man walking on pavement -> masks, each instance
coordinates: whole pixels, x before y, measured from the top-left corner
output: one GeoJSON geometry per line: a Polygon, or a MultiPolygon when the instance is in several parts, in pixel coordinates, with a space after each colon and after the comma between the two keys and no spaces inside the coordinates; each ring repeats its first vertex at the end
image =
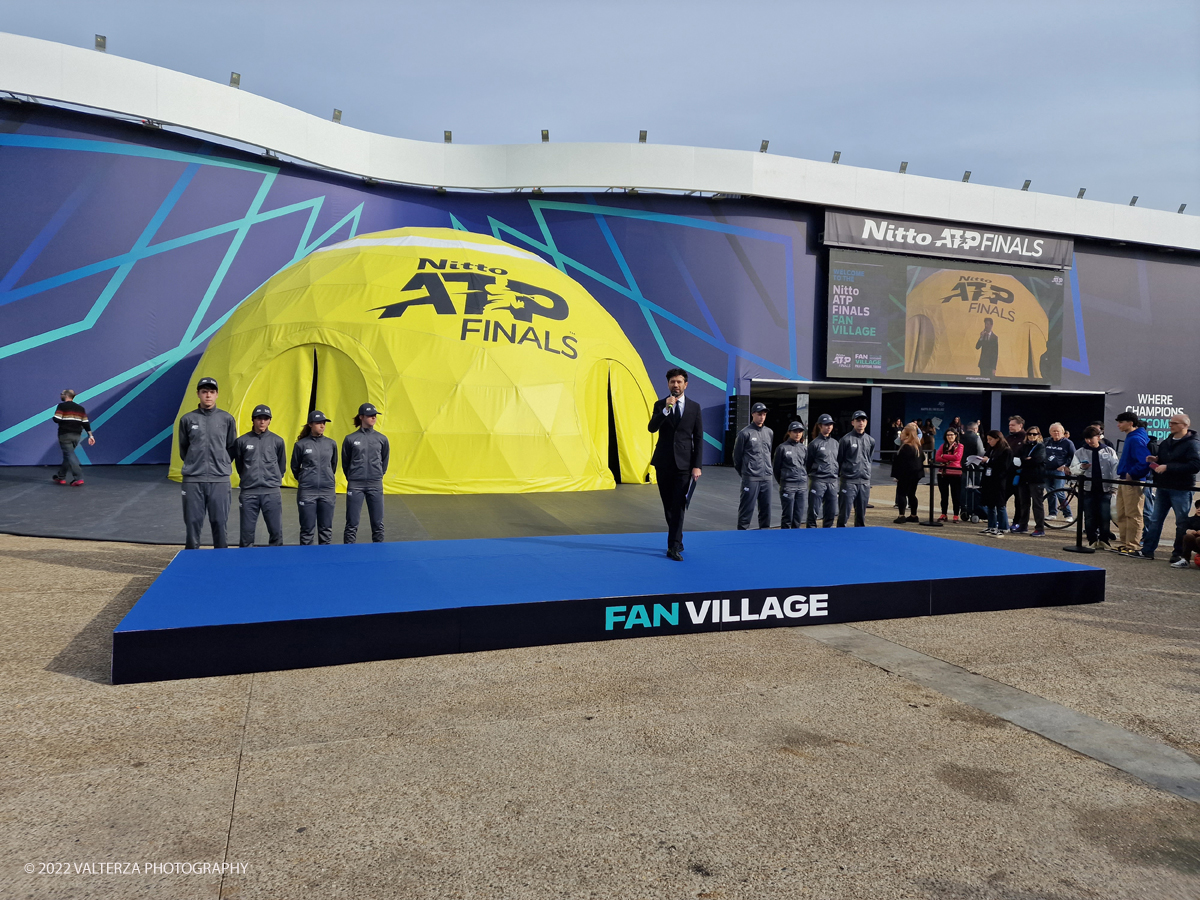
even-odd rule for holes
{"type": "Polygon", "coordinates": [[[854,527],[865,527],[865,511],[869,500],[872,459],[876,444],[873,437],[865,433],[868,416],[863,410],[857,410],[852,417],[852,431],[842,437],[839,447],[839,465],[842,487],[839,497],[838,527],[845,527],[852,507],[854,511],[854,527]]]}
{"type": "Polygon", "coordinates": [[[261,512],[268,531],[269,546],[283,546],[281,486],[287,463],[285,443],[280,436],[269,431],[272,413],[267,405],[259,405],[252,411],[252,430],[235,441],[234,461],[240,477],[239,505],[240,509],[240,529],[239,546],[243,548],[254,546],[258,516],[261,512]]]}
{"type": "Polygon", "coordinates": [[[780,495],[782,512],[780,529],[796,529],[802,527],[805,517],[807,494],[806,447],[803,442],[804,426],[798,421],[792,421],[788,427],[787,439],[777,448],[774,457],[773,473],[780,486],[780,495]]]}
{"type": "Polygon", "coordinates": [[[810,528],[815,527],[818,507],[823,508],[823,528],[833,527],[838,511],[839,442],[832,437],[833,419],[829,414],[822,414],[817,420],[818,435],[809,443],[806,462],[810,480],[806,526],[810,528]]]}
{"type": "Polygon", "coordinates": [[[758,508],[759,529],[770,529],[770,494],[772,471],[772,460],[773,430],[764,426],[768,408],[762,402],[753,404],[750,423],[737,435],[733,452],[733,462],[735,469],[741,477],[741,489],[739,501],[737,525],[738,530],[747,530],[756,504],[758,508]]]}
{"type": "Polygon", "coordinates": [[[179,450],[182,461],[182,497],[187,549],[199,549],[201,531],[206,514],[209,519],[214,547],[220,549],[227,548],[227,521],[231,499],[232,459],[237,438],[236,421],[232,415],[217,408],[218,385],[214,378],[204,377],[197,382],[198,408],[181,417],[179,425],[179,450]]]}
{"type": "Polygon", "coordinates": [[[58,425],[58,441],[63,458],[63,462],[52,479],[55,483],[73,486],[84,486],[82,470],[76,453],[76,449],[86,430],[89,446],[96,444],[94,435],[84,407],[74,402],[75,391],[66,388],[60,394],[60,401],[55,410],[52,420],[58,425]]]}

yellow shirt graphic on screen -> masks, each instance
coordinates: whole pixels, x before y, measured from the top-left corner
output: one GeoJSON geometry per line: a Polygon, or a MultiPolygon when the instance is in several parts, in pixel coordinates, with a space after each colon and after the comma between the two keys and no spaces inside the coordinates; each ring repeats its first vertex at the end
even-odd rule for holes
{"type": "Polygon", "coordinates": [[[906,306],[905,373],[994,377],[998,379],[1042,379],[1042,361],[1047,351],[1048,316],[1032,292],[1016,278],[1003,274],[946,269],[936,271],[915,285],[908,294],[906,306]],[[980,337],[985,328],[985,319],[990,319],[993,338],[981,342],[980,337]]]}

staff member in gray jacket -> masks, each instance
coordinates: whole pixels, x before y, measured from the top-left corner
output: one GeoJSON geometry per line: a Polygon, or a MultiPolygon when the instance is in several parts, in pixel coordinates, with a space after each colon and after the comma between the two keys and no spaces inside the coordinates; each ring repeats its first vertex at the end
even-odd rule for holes
{"type": "Polygon", "coordinates": [[[240,531],[239,546],[244,548],[254,546],[258,516],[261,512],[267,527],[270,547],[283,546],[281,486],[287,463],[285,443],[280,436],[269,431],[272,413],[267,405],[259,405],[253,410],[251,431],[239,437],[235,443],[234,462],[240,477],[239,505],[240,511],[240,531]]]}
{"type": "Polygon", "coordinates": [[[758,508],[758,520],[760,529],[770,529],[770,492],[772,472],[771,456],[773,440],[773,430],[764,426],[768,408],[763,403],[754,403],[751,414],[751,423],[738,433],[733,452],[733,462],[735,469],[741,477],[741,490],[739,502],[737,526],[738,530],[747,530],[756,504],[758,508]]]}
{"type": "Polygon", "coordinates": [[[292,473],[298,482],[297,502],[300,525],[300,545],[311,545],[315,533],[320,545],[331,544],[335,503],[338,450],[336,442],[324,434],[329,420],[319,409],[309,413],[307,421],[293,448],[290,465],[292,473]]]}
{"type": "Polygon", "coordinates": [[[839,466],[842,485],[839,500],[838,528],[846,525],[852,506],[854,511],[855,527],[865,527],[865,512],[869,499],[871,476],[871,463],[876,444],[873,437],[865,433],[867,414],[859,409],[852,416],[852,431],[842,437],[839,449],[839,466]]]}
{"type": "Polygon", "coordinates": [[[378,411],[371,403],[363,403],[354,421],[358,429],[345,437],[342,446],[342,468],[347,480],[346,520],[343,543],[355,544],[363,501],[366,500],[373,542],[382,542],[384,538],[384,511],[382,479],[388,468],[390,449],[388,439],[374,428],[378,411]]]}
{"type": "Polygon", "coordinates": [[[802,440],[804,429],[800,421],[794,421],[789,424],[787,439],[775,450],[773,472],[780,486],[780,495],[782,512],[780,529],[796,529],[802,526],[805,515],[807,495],[806,448],[802,440]]]}
{"type": "Polygon", "coordinates": [[[214,378],[204,377],[197,382],[198,408],[181,417],[179,425],[179,450],[182,461],[182,497],[187,549],[199,549],[201,531],[206,514],[209,519],[214,548],[227,549],[227,521],[231,499],[232,458],[237,437],[236,421],[232,415],[217,408],[218,385],[214,378]]]}
{"type": "Polygon", "coordinates": [[[832,437],[833,419],[829,414],[823,414],[817,419],[818,435],[809,444],[806,463],[810,479],[807,520],[806,524],[808,528],[816,527],[817,508],[823,507],[823,527],[832,527],[838,514],[838,465],[839,443],[832,437]]]}

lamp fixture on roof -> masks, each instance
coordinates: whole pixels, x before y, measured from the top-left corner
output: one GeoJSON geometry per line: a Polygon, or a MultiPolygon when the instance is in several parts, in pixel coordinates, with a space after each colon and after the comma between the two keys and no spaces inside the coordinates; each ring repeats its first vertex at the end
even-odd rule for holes
{"type": "Polygon", "coordinates": [[[452,130],[444,130],[444,143],[452,143],[452,130]]]}
{"type": "Polygon", "coordinates": [[[231,72],[229,82],[230,86],[235,88],[240,89],[240,81],[241,77],[240,73],[235,72],[231,72]]]}
{"type": "Polygon", "coordinates": [[[901,174],[905,174],[907,170],[908,164],[907,160],[900,163],[899,172],[901,174]]]}
{"type": "Polygon", "coordinates": [[[1081,187],[1078,192],[1077,199],[1083,199],[1086,189],[1081,187]]]}
{"type": "Polygon", "coordinates": [[[1031,179],[1026,179],[1021,189],[1023,191],[1028,191],[1031,183],[1031,179]]]}
{"type": "Polygon", "coordinates": [[[766,153],[768,149],[769,141],[765,139],[761,141],[759,152],[766,153]]]}
{"type": "Polygon", "coordinates": [[[1138,200],[1138,195],[1133,195],[1129,203],[1129,206],[1135,206],[1138,200]]]}
{"type": "Polygon", "coordinates": [[[969,182],[971,174],[971,170],[966,170],[963,175],[962,180],[963,183],[969,182]]]}
{"type": "Polygon", "coordinates": [[[841,155],[841,151],[839,150],[834,152],[832,159],[832,164],[839,164],[841,155]]]}
{"type": "Polygon", "coordinates": [[[549,142],[549,133],[548,129],[541,129],[541,142],[545,143],[549,142]]]}
{"type": "Polygon", "coordinates": [[[333,110],[332,121],[336,123],[340,124],[342,119],[342,111],[336,108],[333,110]]]}
{"type": "Polygon", "coordinates": [[[639,143],[647,143],[647,130],[643,129],[639,131],[639,143]]]}
{"type": "Polygon", "coordinates": [[[106,35],[95,34],[95,42],[94,46],[96,51],[102,52],[106,52],[106,35]]]}

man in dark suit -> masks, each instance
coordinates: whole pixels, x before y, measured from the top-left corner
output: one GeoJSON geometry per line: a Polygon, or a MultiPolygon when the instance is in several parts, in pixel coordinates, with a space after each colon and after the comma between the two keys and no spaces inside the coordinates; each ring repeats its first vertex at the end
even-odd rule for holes
{"type": "Polygon", "coordinates": [[[992,317],[983,319],[984,329],[980,334],[975,349],[980,350],[980,356],[978,364],[981,376],[988,377],[995,377],[998,360],[998,339],[992,329],[994,324],[992,317]]]}
{"type": "Polygon", "coordinates": [[[704,434],[700,407],[698,402],[684,398],[689,374],[682,369],[674,368],[667,372],[668,396],[656,402],[647,430],[660,435],[651,461],[656,469],[657,482],[668,528],[668,558],[682,562],[682,531],[687,494],[692,482],[700,477],[704,434]]]}

